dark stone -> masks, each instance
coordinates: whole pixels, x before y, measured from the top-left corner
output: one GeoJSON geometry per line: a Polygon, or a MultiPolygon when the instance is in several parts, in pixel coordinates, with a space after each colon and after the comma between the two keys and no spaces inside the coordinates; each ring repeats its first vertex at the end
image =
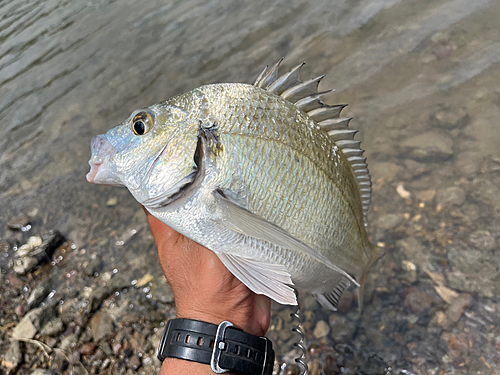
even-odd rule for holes
{"type": "Polygon", "coordinates": [[[49,295],[52,286],[49,278],[46,280],[42,281],[39,285],[35,287],[28,298],[27,303],[28,308],[38,307],[37,306],[49,295]]]}

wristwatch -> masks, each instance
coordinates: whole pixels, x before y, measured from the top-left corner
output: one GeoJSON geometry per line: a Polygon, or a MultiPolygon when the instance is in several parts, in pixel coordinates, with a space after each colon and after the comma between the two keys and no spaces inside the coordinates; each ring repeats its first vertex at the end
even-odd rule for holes
{"type": "Polygon", "coordinates": [[[168,357],[177,358],[211,365],[213,372],[218,374],[231,371],[237,373],[252,375],[272,375],[275,354],[272,348],[272,343],[268,338],[256,336],[245,332],[228,321],[224,321],[218,325],[191,319],[173,319],[168,322],[163,334],[158,351],[158,359],[163,362],[168,357]]]}

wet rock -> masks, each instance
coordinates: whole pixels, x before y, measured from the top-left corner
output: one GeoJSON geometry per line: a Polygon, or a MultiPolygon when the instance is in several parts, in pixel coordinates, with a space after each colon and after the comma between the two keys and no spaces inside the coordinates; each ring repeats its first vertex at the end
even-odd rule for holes
{"type": "Polygon", "coordinates": [[[339,314],[332,314],[329,319],[329,326],[331,334],[330,334],[333,339],[337,341],[345,341],[343,340],[349,341],[354,333],[355,331],[355,325],[344,316],[339,314]]]}
{"type": "MultiPolygon", "coordinates": [[[[92,343],[86,343],[81,346],[80,351],[81,355],[91,355],[94,353],[96,346],[96,344],[92,343]]],[[[116,354],[118,354],[117,352],[116,354]]]]}
{"type": "Polygon", "coordinates": [[[421,313],[430,307],[432,303],[432,299],[425,291],[421,291],[416,287],[410,287],[407,291],[405,297],[405,304],[415,313],[421,313]]]}
{"type": "Polygon", "coordinates": [[[127,365],[127,367],[135,371],[136,370],[141,366],[141,361],[137,354],[133,354],[129,359],[127,365]]]}
{"type": "Polygon", "coordinates": [[[105,299],[113,294],[117,291],[119,291],[129,286],[129,284],[124,277],[120,276],[115,276],[108,281],[105,285],[97,288],[93,290],[89,299],[90,303],[91,311],[96,311],[105,299]]]}
{"type": "Polygon", "coordinates": [[[7,227],[12,230],[24,231],[26,227],[30,224],[30,219],[27,215],[21,214],[13,218],[8,222],[7,227]]]}
{"type": "Polygon", "coordinates": [[[17,306],[16,305],[15,311],[16,315],[20,317],[22,317],[26,314],[27,310],[27,308],[25,304],[21,304],[17,306]]]}
{"type": "Polygon", "coordinates": [[[470,122],[470,118],[467,112],[465,107],[461,106],[457,107],[441,106],[441,108],[435,113],[430,116],[430,121],[433,126],[438,126],[443,128],[448,129],[460,128],[466,126],[470,122]]]}
{"type": "Polygon", "coordinates": [[[36,368],[38,369],[34,369],[30,374],[31,375],[54,375],[54,372],[50,370],[46,369],[36,368]]]}
{"type": "Polygon", "coordinates": [[[14,260],[13,269],[16,274],[23,275],[31,271],[37,266],[39,262],[37,258],[36,257],[26,256],[27,257],[22,257],[14,260]]]}
{"type": "Polygon", "coordinates": [[[428,249],[421,244],[419,240],[413,237],[409,237],[404,239],[396,241],[396,245],[404,255],[404,259],[405,258],[418,266],[425,269],[430,262],[428,253],[428,249]]]}
{"type": "Polygon", "coordinates": [[[27,314],[23,318],[16,326],[13,331],[12,337],[16,339],[32,339],[45,322],[52,318],[53,314],[53,310],[49,307],[44,308],[37,308],[32,310],[27,314]]]}
{"type": "Polygon", "coordinates": [[[98,342],[102,339],[113,334],[114,328],[113,321],[109,314],[103,310],[98,312],[92,317],[91,322],[91,328],[94,340],[94,342],[98,342]]]}
{"type": "Polygon", "coordinates": [[[474,179],[472,184],[473,188],[471,193],[474,199],[478,200],[487,205],[494,207],[498,211],[500,211],[500,199],[497,198],[500,196],[500,188],[489,179],[477,178],[474,179]]]}
{"type": "Polygon", "coordinates": [[[43,327],[40,332],[40,335],[45,336],[56,336],[62,333],[64,329],[64,325],[61,319],[57,318],[46,323],[43,327]]]}
{"type": "Polygon", "coordinates": [[[42,281],[38,286],[35,287],[28,298],[27,302],[28,308],[32,308],[37,306],[48,296],[51,291],[51,284],[50,279],[42,281]]]}
{"type": "Polygon", "coordinates": [[[44,263],[50,260],[53,254],[58,247],[62,245],[65,240],[61,233],[57,230],[53,230],[42,236],[42,243],[38,246],[37,246],[30,252],[30,256],[36,257],[40,263],[44,263]]]}
{"type": "Polygon", "coordinates": [[[22,363],[23,358],[19,341],[12,340],[9,348],[4,355],[2,361],[2,366],[8,370],[13,371],[22,363]]]}
{"type": "Polygon", "coordinates": [[[416,193],[417,199],[418,199],[423,202],[427,202],[433,200],[436,195],[436,190],[425,190],[416,193]]]}
{"type": "Polygon", "coordinates": [[[461,206],[465,202],[466,194],[461,188],[454,186],[447,188],[443,190],[439,190],[436,198],[437,202],[446,206],[461,206]]]}
{"type": "Polygon", "coordinates": [[[457,297],[450,305],[446,311],[446,316],[449,321],[453,322],[457,322],[460,318],[464,312],[466,308],[470,305],[471,297],[469,294],[462,294],[457,297]]]}
{"type": "Polygon", "coordinates": [[[463,356],[467,355],[469,347],[467,337],[465,333],[457,334],[459,335],[448,332],[443,332],[440,338],[447,343],[449,351],[452,357],[456,357],[463,356]]]}
{"type": "Polygon", "coordinates": [[[418,161],[443,161],[449,159],[453,154],[453,140],[448,135],[433,131],[416,135],[406,139],[401,142],[401,146],[404,152],[408,154],[412,158],[418,161]]]}
{"type": "Polygon", "coordinates": [[[479,249],[484,250],[490,250],[494,249],[495,245],[495,239],[491,234],[489,231],[483,230],[478,230],[474,232],[469,236],[469,241],[476,247],[479,249]]]}
{"type": "Polygon", "coordinates": [[[451,271],[447,275],[449,284],[452,289],[469,292],[476,292],[481,295],[491,298],[495,295],[496,282],[495,280],[498,276],[498,263],[483,251],[471,249],[464,249],[450,248],[447,253],[449,263],[451,267],[451,271]]]}
{"type": "Polygon", "coordinates": [[[417,279],[417,268],[414,263],[411,262],[406,260],[403,260],[402,264],[402,268],[405,272],[404,279],[405,280],[407,284],[411,284],[415,282],[417,279]]]}
{"type": "Polygon", "coordinates": [[[9,285],[13,288],[17,290],[21,289],[21,288],[27,283],[18,277],[13,273],[10,273],[8,277],[9,285]]]}
{"type": "Polygon", "coordinates": [[[82,316],[86,316],[89,302],[84,300],[80,300],[77,298],[73,298],[65,301],[58,307],[59,315],[62,319],[64,323],[76,322],[77,320],[82,319],[82,316]]]}
{"type": "Polygon", "coordinates": [[[85,275],[89,276],[93,276],[97,275],[100,270],[102,266],[102,260],[95,258],[97,259],[91,259],[88,263],[84,265],[84,271],[85,275]]]}
{"type": "Polygon", "coordinates": [[[314,336],[319,339],[325,337],[329,334],[330,330],[329,324],[322,320],[319,320],[316,324],[316,325],[313,332],[314,336]]]}
{"type": "Polygon", "coordinates": [[[62,339],[60,344],[59,347],[61,350],[70,351],[77,345],[78,341],[78,335],[74,333],[66,336],[62,339]]]}
{"type": "Polygon", "coordinates": [[[388,214],[386,215],[382,215],[377,218],[376,221],[375,225],[380,228],[386,230],[390,230],[395,228],[401,224],[403,222],[404,218],[402,214],[388,214]]]}
{"type": "Polygon", "coordinates": [[[393,180],[402,168],[395,163],[391,162],[383,162],[381,163],[375,163],[370,166],[370,172],[374,179],[382,178],[388,180],[393,180]]]}
{"type": "Polygon", "coordinates": [[[422,163],[414,161],[414,160],[409,159],[404,162],[405,163],[405,167],[404,172],[409,174],[413,178],[421,176],[428,173],[432,170],[432,166],[430,164],[426,163],[422,163]]]}

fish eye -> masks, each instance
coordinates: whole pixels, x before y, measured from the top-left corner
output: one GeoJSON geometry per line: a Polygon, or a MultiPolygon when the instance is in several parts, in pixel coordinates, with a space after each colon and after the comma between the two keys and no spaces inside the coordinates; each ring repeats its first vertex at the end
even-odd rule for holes
{"type": "Polygon", "coordinates": [[[143,111],[138,113],[134,116],[134,117],[132,121],[132,130],[134,134],[140,136],[146,134],[152,127],[154,123],[153,116],[149,112],[143,111]]]}

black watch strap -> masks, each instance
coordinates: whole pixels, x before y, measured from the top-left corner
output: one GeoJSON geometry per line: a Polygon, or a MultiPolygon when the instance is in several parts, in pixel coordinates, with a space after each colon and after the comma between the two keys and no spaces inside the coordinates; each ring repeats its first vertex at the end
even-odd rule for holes
{"type": "Polygon", "coordinates": [[[265,337],[260,337],[247,333],[236,327],[232,323],[225,321],[218,325],[190,319],[173,319],[168,322],[163,334],[158,351],[158,357],[161,362],[169,357],[182,359],[210,365],[215,373],[233,372],[252,375],[271,375],[274,363],[274,352],[271,341],[265,337]]]}

